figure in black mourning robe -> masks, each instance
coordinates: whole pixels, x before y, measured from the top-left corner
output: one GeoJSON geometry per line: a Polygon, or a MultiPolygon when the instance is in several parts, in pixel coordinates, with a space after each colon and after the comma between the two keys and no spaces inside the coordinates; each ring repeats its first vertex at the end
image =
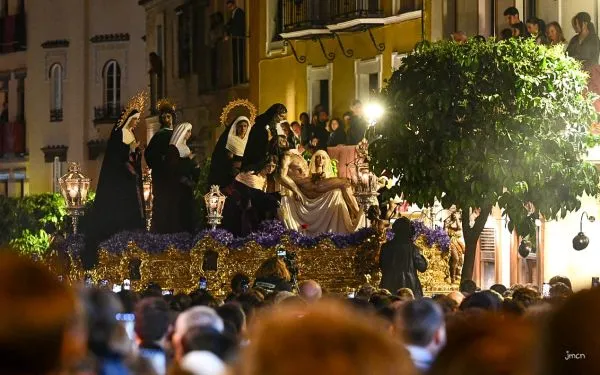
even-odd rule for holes
{"type": "Polygon", "coordinates": [[[200,171],[196,162],[193,160],[194,156],[187,144],[187,140],[191,137],[192,125],[189,123],[182,123],[176,127],[170,140],[167,158],[168,177],[170,194],[170,204],[163,213],[165,222],[164,233],[172,233],[193,232],[196,221],[196,216],[194,198],[194,188],[197,182],[200,171]]]}
{"type": "Polygon", "coordinates": [[[279,193],[267,193],[268,178],[277,168],[278,160],[276,156],[272,155],[265,155],[262,161],[256,165],[256,171],[249,171],[239,173],[231,185],[229,195],[226,200],[224,206],[222,227],[236,236],[245,236],[258,230],[260,223],[266,220],[276,219],[281,197],[279,193]]]}
{"type": "Polygon", "coordinates": [[[249,134],[250,120],[244,116],[240,116],[229,126],[222,133],[212,154],[208,182],[209,186],[218,185],[223,189],[230,185],[241,169],[242,160],[248,140],[249,134]]]}
{"type": "Polygon", "coordinates": [[[168,177],[166,161],[169,145],[173,132],[173,125],[176,119],[175,106],[166,100],[162,100],[157,104],[157,108],[159,115],[160,129],[151,139],[144,153],[146,163],[151,170],[152,174],[153,203],[152,208],[152,231],[156,233],[167,233],[166,228],[169,224],[166,220],[164,213],[170,206],[173,192],[168,189],[168,177]]]}
{"type": "Polygon", "coordinates": [[[383,245],[380,256],[380,265],[382,276],[380,287],[388,290],[394,293],[401,288],[410,288],[417,299],[423,296],[422,287],[416,271],[425,272],[428,265],[426,260],[419,250],[414,244],[412,239],[413,235],[413,231],[411,223],[409,219],[402,217],[394,222],[392,229],[394,233],[394,238],[383,245]]]}
{"type": "Polygon", "coordinates": [[[267,111],[256,118],[255,123],[250,131],[247,144],[242,162],[242,171],[255,171],[264,160],[265,156],[269,150],[269,140],[277,136],[277,124],[286,119],[287,113],[287,108],[282,104],[273,104],[267,111]]]}
{"type": "Polygon", "coordinates": [[[81,256],[83,264],[86,269],[91,269],[97,262],[97,248],[100,243],[118,232],[125,231],[144,230],[145,223],[142,184],[141,161],[141,154],[138,143],[133,132],[145,107],[147,101],[146,94],[142,93],[132,99],[111,132],[99,177],[95,200],[92,208],[88,215],[85,231],[86,239],[86,246],[81,256]]]}

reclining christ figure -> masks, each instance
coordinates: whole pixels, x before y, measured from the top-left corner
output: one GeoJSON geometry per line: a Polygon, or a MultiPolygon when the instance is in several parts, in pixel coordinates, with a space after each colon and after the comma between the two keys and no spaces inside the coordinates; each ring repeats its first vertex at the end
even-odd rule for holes
{"type": "Polygon", "coordinates": [[[310,168],[300,154],[294,149],[290,150],[284,137],[279,137],[279,149],[284,151],[280,161],[280,170],[278,174],[278,180],[281,185],[282,198],[279,213],[280,218],[288,229],[301,230],[308,234],[316,234],[329,232],[340,233],[351,233],[364,223],[364,217],[353,194],[351,185],[349,180],[334,176],[331,166],[331,161],[326,151],[319,151],[312,156],[310,168]]]}

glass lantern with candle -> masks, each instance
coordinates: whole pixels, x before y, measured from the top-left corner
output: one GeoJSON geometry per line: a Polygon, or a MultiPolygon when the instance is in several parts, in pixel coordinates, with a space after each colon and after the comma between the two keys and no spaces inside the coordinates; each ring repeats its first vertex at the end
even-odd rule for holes
{"type": "Polygon", "coordinates": [[[142,183],[143,194],[145,214],[146,220],[146,227],[149,232],[151,228],[152,217],[153,199],[152,180],[151,171],[146,167],[143,172],[142,183]]]}
{"type": "Polygon", "coordinates": [[[78,163],[72,162],[69,165],[68,172],[57,180],[61,189],[61,193],[66,202],[68,215],[72,218],[73,228],[73,233],[77,235],[78,229],[78,223],[79,217],[83,215],[85,204],[89,190],[90,184],[90,179],[81,173],[81,169],[78,163]]]}
{"type": "Polygon", "coordinates": [[[222,214],[226,198],[220,191],[218,185],[213,185],[208,193],[204,197],[206,206],[208,211],[207,218],[208,224],[211,225],[212,230],[216,229],[217,225],[221,224],[222,218],[223,218],[222,214]]]}

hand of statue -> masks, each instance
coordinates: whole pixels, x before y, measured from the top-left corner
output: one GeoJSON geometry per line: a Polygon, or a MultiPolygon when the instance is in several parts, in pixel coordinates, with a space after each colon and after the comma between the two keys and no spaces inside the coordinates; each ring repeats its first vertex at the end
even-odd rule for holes
{"type": "Polygon", "coordinates": [[[295,199],[302,204],[304,204],[304,198],[300,192],[294,192],[293,194],[295,199]]]}

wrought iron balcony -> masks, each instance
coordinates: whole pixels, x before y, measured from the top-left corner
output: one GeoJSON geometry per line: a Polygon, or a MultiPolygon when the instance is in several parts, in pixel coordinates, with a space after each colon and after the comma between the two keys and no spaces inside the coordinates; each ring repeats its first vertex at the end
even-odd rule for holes
{"type": "Polygon", "coordinates": [[[384,15],[380,0],[355,0],[351,1],[345,0],[335,0],[331,2],[331,12],[333,20],[337,22],[342,21],[360,18],[376,18],[383,17],[384,15]]]}
{"type": "Polygon", "coordinates": [[[289,32],[310,29],[326,28],[327,25],[339,22],[360,18],[374,18],[383,17],[384,15],[380,0],[280,0],[279,6],[280,12],[279,16],[281,20],[280,25],[282,32],[289,32]]]}
{"type": "Polygon", "coordinates": [[[112,123],[116,121],[120,117],[122,110],[120,103],[110,103],[102,106],[96,107],[94,109],[94,123],[112,123]]]}
{"type": "Polygon", "coordinates": [[[53,122],[61,122],[63,119],[63,109],[51,109],[50,112],[50,121],[53,122]]]}

